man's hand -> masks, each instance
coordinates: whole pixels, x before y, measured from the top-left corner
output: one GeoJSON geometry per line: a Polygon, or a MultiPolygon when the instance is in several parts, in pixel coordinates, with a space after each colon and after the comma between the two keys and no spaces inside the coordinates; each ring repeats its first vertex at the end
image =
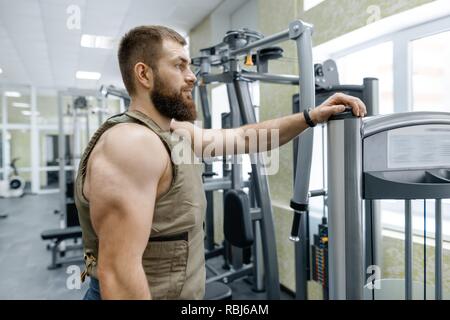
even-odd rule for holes
{"type": "Polygon", "coordinates": [[[322,123],[328,121],[329,118],[335,114],[343,112],[347,106],[351,108],[354,115],[358,117],[364,117],[367,113],[365,104],[358,98],[341,93],[337,93],[332,96],[328,98],[325,102],[318,107],[312,110],[310,113],[311,120],[315,123],[322,123]]]}

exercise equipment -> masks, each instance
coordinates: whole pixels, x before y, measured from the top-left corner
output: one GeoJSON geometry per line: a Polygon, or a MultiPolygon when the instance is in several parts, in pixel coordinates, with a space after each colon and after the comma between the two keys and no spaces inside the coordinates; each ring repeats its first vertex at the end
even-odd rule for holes
{"type": "Polygon", "coordinates": [[[128,109],[131,102],[131,98],[125,90],[114,87],[116,86],[111,85],[105,86],[107,85],[103,85],[99,88],[101,93],[106,99],[109,95],[110,96],[118,97],[120,100],[120,112],[124,112],[128,109]]]}
{"type": "MultiPolygon", "coordinates": [[[[328,176],[326,189],[328,216],[326,244],[317,237],[313,248],[314,255],[318,246],[328,250],[328,272],[325,278],[313,270],[314,277],[323,282],[326,278],[329,290],[324,285],[324,297],[332,299],[376,299],[376,290],[369,291],[366,281],[366,273],[370,266],[379,264],[380,226],[379,201],[385,199],[403,199],[405,203],[405,234],[406,238],[405,251],[405,299],[412,299],[412,246],[411,203],[412,199],[435,199],[436,225],[437,242],[436,246],[435,295],[436,299],[442,299],[442,244],[441,221],[442,199],[450,197],[450,182],[449,178],[450,154],[446,151],[450,142],[450,113],[414,112],[381,116],[373,116],[378,108],[377,79],[367,78],[362,86],[341,86],[334,79],[332,84],[320,85],[316,83],[316,97],[318,105],[335,92],[342,92],[358,97],[364,101],[371,117],[363,119],[353,117],[351,111],[346,111],[331,118],[327,125],[327,168],[328,176]]],[[[305,206],[312,195],[304,193],[308,188],[309,167],[310,161],[307,154],[312,153],[312,136],[310,141],[304,149],[298,148],[297,165],[307,164],[302,176],[296,173],[294,199],[306,199],[305,206]]],[[[306,283],[309,275],[306,267],[309,256],[303,255],[295,260],[301,262],[296,266],[300,276],[297,280],[297,296],[303,299],[307,298],[306,283]]],[[[303,239],[308,236],[305,219],[308,213],[306,209],[295,223],[291,237],[303,239]]],[[[398,281],[381,279],[385,286],[399,285],[398,281]]],[[[298,246],[304,248],[306,241],[300,241],[298,246]]],[[[321,73],[320,68],[315,68],[315,72],[321,73]]],[[[314,260],[314,267],[321,265],[314,260]]],[[[319,234],[325,230],[322,225],[319,234]]]]}
{"type": "MultiPolygon", "coordinates": [[[[362,85],[340,85],[336,65],[333,61],[327,61],[322,64],[312,65],[311,37],[312,27],[300,21],[294,21],[289,25],[289,29],[267,38],[248,30],[236,30],[229,32],[221,44],[201,50],[201,56],[192,61],[199,69],[199,85],[204,86],[213,82],[226,83],[231,110],[237,104],[244,125],[255,121],[248,85],[252,81],[259,81],[300,86],[296,113],[320,104],[335,92],[341,92],[358,97],[366,104],[370,118],[364,120],[353,118],[349,112],[334,117],[327,126],[328,164],[328,183],[323,190],[309,190],[314,130],[308,129],[297,138],[295,157],[295,185],[291,205],[294,215],[290,239],[296,242],[296,298],[307,299],[306,283],[310,278],[310,250],[323,255],[328,251],[328,256],[319,263],[314,263],[329,271],[314,275],[324,284],[325,296],[331,299],[362,299],[364,288],[363,276],[367,266],[379,263],[378,249],[380,228],[378,200],[398,196],[406,198],[406,225],[410,227],[410,200],[415,197],[436,199],[437,222],[436,226],[438,243],[436,251],[442,250],[441,224],[441,198],[448,197],[449,167],[448,152],[441,151],[448,140],[428,153],[434,157],[441,152],[442,161],[427,167],[426,159],[418,157],[413,163],[401,168],[400,172],[392,173],[396,168],[387,166],[374,173],[366,170],[390,157],[386,153],[393,140],[386,137],[396,136],[396,130],[403,129],[407,140],[406,130],[419,130],[415,137],[425,134],[419,127],[425,125],[435,126],[446,125],[448,114],[412,113],[383,117],[375,115],[378,108],[378,79],[365,78],[362,85]],[[289,38],[296,42],[301,76],[269,74],[262,50],[289,38]],[[328,203],[328,216],[327,225],[323,224],[312,250],[309,244],[309,225],[308,219],[309,199],[317,196],[325,197],[328,203]],[[245,70],[239,66],[239,57],[244,56],[247,67],[252,53],[252,63],[256,64],[257,72],[245,70]],[[221,67],[222,73],[211,74],[211,67],[221,67]],[[418,164],[428,169],[421,173],[415,172],[418,164]],[[387,140],[372,141],[371,136],[383,137],[387,140]],[[401,190],[407,183],[409,187],[395,193],[391,190],[401,190]],[[328,237],[322,236],[326,229],[328,237]]],[[[259,209],[256,220],[260,223],[261,229],[254,228],[255,244],[261,235],[265,275],[264,281],[270,300],[279,296],[278,269],[272,263],[277,261],[275,248],[267,245],[274,239],[273,222],[271,218],[270,197],[264,198],[268,186],[258,165],[253,165],[251,175],[259,209]]],[[[411,232],[407,231],[407,241],[406,298],[411,297],[411,232]]],[[[436,253],[438,262],[436,268],[436,298],[442,297],[442,255],[436,253]]],[[[242,190],[242,183],[236,183],[236,170],[232,170],[232,182],[222,181],[233,190],[242,190]]],[[[227,205],[234,211],[245,212],[244,200],[240,200],[239,205],[231,204],[238,198],[233,195],[233,201],[227,205]]],[[[281,52],[273,47],[266,56],[279,56],[281,52]]],[[[431,128],[430,132],[440,130],[445,133],[449,128],[431,128]]],[[[226,230],[225,234],[230,238],[230,233],[226,230]]]]}
{"type": "Polygon", "coordinates": [[[10,173],[7,180],[0,181],[0,197],[7,198],[14,198],[21,197],[24,195],[25,181],[19,176],[17,168],[16,163],[20,158],[15,158],[11,161],[10,168],[10,173]]]}
{"type": "Polygon", "coordinates": [[[321,284],[323,292],[323,299],[328,301],[328,281],[329,283],[328,274],[328,270],[329,266],[328,259],[328,233],[327,218],[323,217],[322,219],[322,223],[318,225],[318,232],[314,236],[313,244],[311,248],[311,253],[312,269],[311,267],[312,280],[313,280],[321,284]]]}
{"type": "MultiPolygon", "coordinates": [[[[365,103],[369,116],[377,113],[378,108],[378,79],[374,78],[363,78],[363,85],[348,85],[340,84],[338,70],[336,64],[333,60],[329,60],[314,65],[315,81],[315,105],[320,105],[327,99],[336,93],[344,93],[359,98],[365,103]]],[[[300,215],[300,221],[294,222],[293,229],[297,228],[290,238],[295,240],[296,290],[296,298],[302,300],[308,299],[307,282],[314,279],[315,266],[311,267],[311,263],[317,263],[312,255],[317,248],[314,244],[310,249],[310,236],[309,199],[316,197],[323,197],[323,217],[326,218],[327,200],[326,182],[324,178],[323,185],[324,189],[318,190],[310,190],[306,197],[305,209],[300,215]]],[[[371,256],[371,243],[368,241],[367,261],[368,265],[375,264],[375,260],[380,262],[378,250],[373,252],[374,257],[371,256]]],[[[298,141],[296,137],[293,144],[294,152],[294,180],[297,176],[297,159],[299,152],[298,141]]],[[[297,114],[300,110],[299,101],[299,94],[293,95],[293,112],[297,114]]],[[[326,124],[324,124],[316,130],[322,130],[322,153],[325,157],[324,147],[326,142],[325,135],[326,124]]],[[[380,216],[378,211],[375,207],[371,222],[375,225],[379,226],[379,222],[380,216]]],[[[310,145],[311,151],[304,150],[305,153],[312,152],[312,143],[314,130],[310,129],[310,140],[306,145],[310,145]]],[[[302,168],[303,175],[309,175],[307,168],[311,166],[307,164],[305,168],[303,163],[302,168]]],[[[329,296],[328,292],[328,288],[323,287],[323,295],[326,300],[329,296]]],[[[374,236],[374,241],[380,241],[380,236],[374,236]]],[[[325,179],[325,160],[322,164],[325,179]]],[[[309,187],[303,186],[303,192],[309,187]]],[[[327,256],[324,261],[328,261],[327,256]]],[[[306,179],[304,176],[300,179],[306,179]]]]}
{"type": "Polygon", "coordinates": [[[65,246],[63,252],[60,247],[61,243],[66,240],[81,239],[82,234],[81,227],[76,226],[74,227],[61,228],[46,230],[41,233],[41,239],[47,241],[51,241],[49,248],[52,254],[51,257],[51,262],[47,269],[51,270],[59,268],[64,264],[75,262],[80,262],[80,256],[69,257],[65,257],[65,255],[60,253],[71,250],[79,250],[80,246],[75,244],[73,245],[65,246]]]}
{"type": "MultiPolygon", "coordinates": [[[[450,113],[428,112],[412,112],[373,117],[362,120],[353,117],[351,113],[346,112],[331,120],[328,126],[328,156],[329,221],[330,299],[364,299],[365,276],[367,268],[364,252],[368,236],[364,231],[367,226],[364,217],[364,208],[367,217],[371,218],[374,201],[386,199],[405,200],[405,299],[412,299],[412,246],[411,201],[415,199],[434,199],[436,216],[435,225],[437,237],[436,242],[435,299],[442,299],[442,239],[440,231],[442,227],[441,207],[442,199],[450,199],[450,154],[448,148],[450,141],[450,113]]],[[[372,291],[372,298],[376,299],[376,292],[372,291]]],[[[373,246],[380,244],[373,241],[373,246]]]]}
{"type": "MultiPolygon", "coordinates": [[[[262,34],[246,29],[229,31],[223,41],[218,45],[200,50],[200,57],[193,58],[193,64],[198,67],[199,83],[200,88],[209,84],[217,82],[226,84],[232,119],[232,127],[257,122],[249,90],[249,82],[258,81],[273,83],[296,85],[302,88],[301,105],[303,109],[314,105],[314,75],[313,71],[311,38],[312,26],[299,20],[292,22],[287,30],[265,38],[262,34]],[[292,40],[296,43],[299,68],[302,72],[302,77],[296,76],[268,74],[268,60],[281,57],[283,51],[278,47],[272,45],[288,40],[292,40]],[[249,56],[252,56],[252,62],[256,65],[257,72],[242,69],[239,64],[240,60],[244,55],[248,66],[249,56]],[[211,73],[211,67],[221,67],[222,73],[211,73]],[[235,118],[241,116],[241,123],[235,118]]],[[[254,154],[250,156],[252,162],[251,187],[249,194],[254,194],[254,202],[257,206],[249,210],[253,224],[254,242],[253,240],[252,260],[255,267],[255,281],[263,283],[269,299],[280,299],[280,288],[272,209],[267,177],[260,154],[254,154]]],[[[243,187],[239,167],[233,164],[231,174],[232,182],[231,189],[240,191],[243,187]]],[[[241,199],[239,205],[227,204],[228,208],[239,208],[238,213],[247,212],[242,208],[247,208],[246,201],[241,199]]],[[[202,105],[207,98],[203,88],[200,92],[202,105]]],[[[237,197],[233,195],[232,202],[236,201],[237,197]]],[[[227,181],[226,189],[231,183],[227,181]]],[[[207,191],[211,189],[205,184],[207,191]]],[[[224,219],[228,219],[226,211],[224,219]]],[[[231,236],[227,230],[226,235],[231,236]]],[[[235,243],[239,243],[235,240],[231,239],[235,243]]]]}
{"type": "Polygon", "coordinates": [[[81,237],[81,229],[79,225],[78,215],[74,199],[74,187],[75,175],[78,170],[81,154],[84,148],[82,144],[82,126],[84,123],[85,139],[86,143],[89,142],[92,123],[90,115],[94,113],[97,117],[95,126],[98,127],[102,123],[107,112],[105,97],[98,91],[73,89],[71,90],[58,92],[58,130],[59,134],[58,141],[59,183],[59,209],[54,211],[60,216],[60,228],[48,230],[41,233],[41,239],[51,242],[47,247],[52,253],[51,263],[48,268],[53,269],[57,268],[66,263],[81,262],[83,259],[81,237]],[[95,98],[100,107],[95,110],[90,106],[87,97],[95,98]],[[71,140],[70,150],[73,154],[66,155],[66,137],[69,133],[71,140]],[[72,100],[70,104],[65,105],[64,98],[68,98],[72,100]],[[66,255],[66,253],[74,251],[72,256],[66,255]],[[69,122],[71,124],[69,128],[66,127],[69,122]]]}

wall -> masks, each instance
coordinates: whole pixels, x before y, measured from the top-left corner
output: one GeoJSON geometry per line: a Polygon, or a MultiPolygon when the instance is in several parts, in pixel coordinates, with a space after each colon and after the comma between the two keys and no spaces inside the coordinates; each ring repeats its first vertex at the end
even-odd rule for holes
{"type": "Polygon", "coordinates": [[[298,8],[299,18],[311,23],[315,26],[314,41],[314,45],[317,45],[345,34],[362,27],[378,19],[381,19],[419,6],[434,1],[432,0],[400,0],[396,1],[388,0],[327,0],[314,7],[306,12],[303,12],[303,0],[298,0],[298,8]]]}

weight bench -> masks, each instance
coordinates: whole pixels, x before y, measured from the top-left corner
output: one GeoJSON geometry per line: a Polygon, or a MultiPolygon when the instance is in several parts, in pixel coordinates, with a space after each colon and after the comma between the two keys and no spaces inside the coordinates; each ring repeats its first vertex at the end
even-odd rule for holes
{"type": "MultiPolygon", "coordinates": [[[[57,268],[61,267],[63,263],[77,262],[83,260],[82,256],[78,257],[69,257],[64,258],[60,256],[61,252],[59,252],[59,246],[62,241],[70,239],[77,239],[82,237],[81,227],[77,226],[72,227],[47,230],[41,233],[41,238],[44,240],[51,240],[52,242],[50,248],[52,252],[52,256],[51,263],[48,267],[49,270],[57,269],[57,268]]],[[[75,245],[67,246],[66,250],[82,249],[82,245],[75,245]]]]}

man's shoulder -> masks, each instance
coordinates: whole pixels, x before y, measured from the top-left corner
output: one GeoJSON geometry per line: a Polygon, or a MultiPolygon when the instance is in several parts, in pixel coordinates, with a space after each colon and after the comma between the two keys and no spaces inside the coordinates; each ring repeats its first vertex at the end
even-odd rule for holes
{"type": "Polygon", "coordinates": [[[148,128],[142,125],[133,123],[118,124],[105,132],[101,139],[97,154],[101,159],[108,162],[122,167],[126,167],[135,165],[144,167],[150,164],[154,164],[158,165],[159,162],[167,162],[168,158],[164,156],[165,152],[165,147],[159,136],[154,132],[148,128]],[[160,157],[154,157],[156,153],[160,157]]]}
{"type": "Polygon", "coordinates": [[[150,148],[155,149],[164,148],[163,142],[162,142],[160,137],[152,130],[144,125],[133,123],[122,123],[116,125],[105,132],[102,138],[102,142],[106,150],[114,151],[116,149],[125,150],[129,150],[130,152],[142,150],[144,148],[150,148]]]}
{"type": "Polygon", "coordinates": [[[132,141],[136,139],[148,139],[152,140],[156,138],[159,140],[159,138],[157,134],[147,126],[137,123],[120,123],[115,125],[109,129],[103,134],[105,138],[109,138],[115,140],[119,139],[120,140],[125,140],[132,141]]]}

